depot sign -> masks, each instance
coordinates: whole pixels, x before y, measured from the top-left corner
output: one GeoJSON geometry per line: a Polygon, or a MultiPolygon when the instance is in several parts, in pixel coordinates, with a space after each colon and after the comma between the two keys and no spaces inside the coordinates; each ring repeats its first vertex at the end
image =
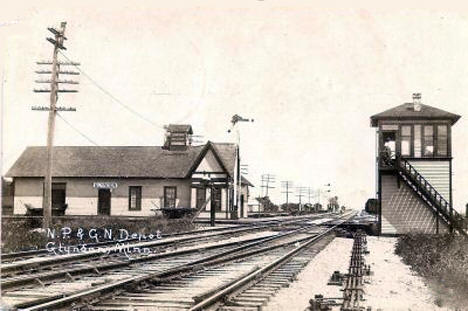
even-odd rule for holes
{"type": "Polygon", "coordinates": [[[115,182],[94,182],[93,184],[93,188],[102,189],[110,189],[110,190],[114,189],[118,187],[118,184],[115,182]]]}

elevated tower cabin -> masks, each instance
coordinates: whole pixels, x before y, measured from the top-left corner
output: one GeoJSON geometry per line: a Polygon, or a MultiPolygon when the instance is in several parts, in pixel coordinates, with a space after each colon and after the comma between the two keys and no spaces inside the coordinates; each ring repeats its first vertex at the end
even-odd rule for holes
{"type": "Polygon", "coordinates": [[[413,102],[403,104],[375,115],[371,116],[371,126],[377,128],[377,146],[376,167],[378,188],[379,212],[379,226],[380,234],[393,235],[416,231],[427,233],[440,233],[455,230],[462,232],[462,217],[452,208],[452,154],[451,129],[461,116],[421,103],[421,94],[415,93],[413,97],[413,102]]]}

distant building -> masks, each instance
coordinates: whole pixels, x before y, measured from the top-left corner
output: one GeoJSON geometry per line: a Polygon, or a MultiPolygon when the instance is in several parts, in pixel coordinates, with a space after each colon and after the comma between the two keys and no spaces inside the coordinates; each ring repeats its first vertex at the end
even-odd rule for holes
{"type": "Polygon", "coordinates": [[[460,116],[455,114],[422,104],[420,94],[414,94],[412,103],[406,103],[380,113],[371,117],[371,126],[377,128],[378,151],[377,160],[378,197],[380,234],[399,234],[415,231],[430,233],[444,232],[450,229],[459,227],[461,218],[452,207],[452,142],[451,138],[452,126],[459,120],[460,116]]]}
{"type": "Polygon", "coordinates": [[[251,202],[249,203],[248,204],[248,209],[249,213],[258,213],[262,211],[261,208],[261,204],[258,202],[251,202]]]}
{"type": "MultiPolygon", "coordinates": [[[[227,219],[247,216],[247,202],[251,183],[243,177],[238,210],[234,211],[233,189],[234,171],[236,167],[236,145],[228,143],[215,143],[209,142],[201,146],[192,146],[192,127],[188,125],[168,125],[164,146],[111,147],[105,146],[58,146],[53,149],[53,166],[52,205],[55,210],[66,206],[65,215],[102,215],[147,216],[154,215],[158,210],[184,208],[203,208],[200,217],[209,217],[211,208],[216,209],[216,218],[227,219]]],[[[46,147],[28,147],[5,175],[13,178],[14,188],[14,214],[25,214],[28,208],[42,208],[44,174],[46,167],[46,147]]]]}

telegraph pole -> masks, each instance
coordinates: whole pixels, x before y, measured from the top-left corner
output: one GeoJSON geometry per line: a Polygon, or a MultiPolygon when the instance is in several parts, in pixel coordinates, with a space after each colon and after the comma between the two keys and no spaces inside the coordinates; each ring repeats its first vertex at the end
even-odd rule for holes
{"type": "Polygon", "coordinates": [[[302,197],[305,196],[304,190],[307,188],[303,187],[299,187],[301,186],[297,187],[298,194],[295,196],[299,197],[299,211],[303,210],[302,209],[301,206],[302,208],[302,197]]]}
{"type": "Polygon", "coordinates": [[[283,181],[281,182],[283,187],[284,189],[285,187],[285,191],[281,192],[284,193],[286,196],[286,205],[288,205],[289,201],[289,194],[293,193],[294,192],[289,190],[293,187],[293,182],[291,181],[283,181]]]}
{"type": "Polygon", "coordinates": [[[307,187],[308,192],[307,190],[308,196],[308,203],[311,204],[311,199],[312,195],[311,195],[312,193],[311,192],[312,188],[311,187],[307,187]]]}
{"type": "Polygon", "coordinates": [[[275,187],[269,185],[275,183],[275,175],[269,174],[263,174],[261,177],[261,185],[262,191],[264,187],[266,189],[265,196],[268,196],[269,189],[274,189],[275,187]]]}
{"type": "Polygon", "coordinates": [[[51,70],[39,70],[35,72],[38,74],[50,74],[50,80],[36,80],[35,83],[45,83],[50,85],[50,89],[33,89],[37,93],[50,93],[50,102],[49,107],[33,106],[31,110],[45,111],[49,111],[48,120],[47,145],[47,160],[44,185],[43,204],[43,228],[47,228],[51,225],[52,219],[52,174],[53,152],[53,145],[55,125],[55,118],[58,111],[76,111],[76,108],[57,107],[58,93],[74,93],[78,90],[58,88],[58,84],[78,84],[78,82],[69,80],[59,80],[59,74],[79,75],[79,72],[69,71],[60,71],[60,65],[79,65],[78,63],[70,62],[59,62],[57,58],[59,49],[65,50],[63,43],[66,39],[65,34],[66,22],[62,22],[59,29],[49,27],[48,29],[54,36],[54,38],[47,37],[46,40],[54,45],[52,61],[47,61],[37,62],[38,65],[52,65],[51,70]]]}

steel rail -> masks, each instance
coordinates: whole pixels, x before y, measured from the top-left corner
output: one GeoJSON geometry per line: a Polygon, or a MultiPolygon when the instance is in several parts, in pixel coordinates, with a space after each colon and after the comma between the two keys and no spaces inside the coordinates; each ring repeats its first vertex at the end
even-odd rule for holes
{"type": "MultiPolygon", "coordinates": [[[[208,250],[227,247],[248,242],[247,244],[240,246],[229,251],[225,251],[224,254],[229,252],[233,253],[262,243],[299,232],[304,229],[298,229],[287,232],[264,237],[253,238],[241,241],[235,241],[212,245],[193,247],[181,250],[172,251],[156,254],[152,254],[135,258],[126,259],[125,261],[120,261],[109,263],[103,263],[96,265],[89,265],[82,267],[56,270],[54,271],[39,272],[24,276],[5,278],[1,281],[1,285],[4,290],[38,281],[42,282],[54,280],[62,278],[70,278],[74,276],[82,275],[88,273],[92,273],[94,274],[117,269],[123,267],[127,267],[140,262],[150,261],[170,257],[174,257],[191,253],[195,253],[204,250],[208,250]]],[[[215,254],[210,256],[213,259],[219,256],[215,254]]],[[[207,256],[204,260],[209,260],[207,256]]]]}
{"type": "MultiPolygon", "coordinates": [[[[82,259],[86,258],[99,257],[103,255],[102,250],[96,250],[87,252],[53,256],[42,257],[41,260],[31,261],[21,261],[10,263],[0,265],[2,275],[30,268],[43,267],[50,265],[82,259]]],[[[223,236],[225,234],[234,234],[248,231],[265,229],[270,227],[267,225],[263,226],[254,226],[238,228],[234,230],[227,230],[221,233],[218,232],[201,235],[196,235],[178,238],[176,237],[169,240],[159,240],[147,241],[131,244],[132,247],[157,247],[170,245],[182,242],[187,242],[197,240],[201,238],[207,238],[219,236],[223,236]]],[[[113,244],[124,243],[127,241],[118,241],[113,244]]],[[[110,250],[115,246],[109,246],[110,250]]]]}
{"type": "MultiPolygon", "coordinates": [[[[235,229],[239,229],[239,232],[254,230],[282,225],[292,224],[303,221],[305,219],[313,219],[325,215],[329,215],[328,214],[312,215],[308,215],[304,218],[298,219],[275,220],[263,221],[242,224],[238,224],[230,227],[222,227],[211,229],[205,229],[186,231],[166,234],[162,234],[161,237],[171,237],[213,232],[220,234],[223,234],[218,231],[226,231],[229,233],[237,233],[230,230],[235,229]]],[[[1,258],[2,260],[2,264],[10,264],[13,262],[3,262],[4,259],[11,259],[50,253],[49,249],[43,248],[45,249],[30,250],[10,253],[2,254],[1,258]]],[[[123,240],[113,240],[109,241],[106,241],[90,243],[86,243],[74,245],[70,245],[69,247],[80,247],[84,245],[91,247],[109,245],[114,245],[121,242],[123,240]]],[[[141,242],[138,238],[131,238],[124,240],[124,242],[132,242],[136,241],[141,242]]],[[[2,268],[2,271],[8,271],[8,269],[2,268]]]]}
{"type": "MultiPolygon", "coordinates": [[[[136,258],[131,258],[125,261],[109,263],[104,263],[97,265],[53,271],[47,272],[40,274],[34,274],[26,276],[14,277],[2,280],[1,284],[2,290],[11,288],[15,286],[24,285],[39,280],[44,281],[48,281],[63,277],[71,276],[75,276],[86,273],[93,272],[102,272],[123,267],[128,267],[135,263],[155,260],[170,257],[177,257],[175,256],[199,252],[204,250],[208,250],[227,247],[240,244],[239,243],[249,242],[253,243],[255,242],[269,240],[273,237],[277,237],[277,235],[272,236],[251,238],[243,241],[235,241],[212,245],[202,246],[162,253],[149,255],[136,258]]],[[[216,257],[218,255],[212,255],[216,257]]]]}
{"type": "Polygon", "coordinates": [[[224,297],[233,293],[240,288],[257,278],[264,275],[271,270],[276,267],[280,265],[292,257],[312,244],[319,240],[332,231],[342,223],[346,221],[350,218],[354,216],[354,214],[339,224],[338,224],[330,228],[316,236],[308,238],[306,242],[295,249],[290,251],[261,269],[254,271],[248,275],[236,280],[232,282],[232,284],[197,303],[197,304],[189,309],[189,311],[195,311],[202,310],[206,307],[211,305],[220,300],[224,297]]]}
{"type": "MultiPolygon", "coordinates": [[[[33,256],[42,254],[49,253],[49,250],[45,248],[42,249],[26,250],[23,251],[13,252],[2,254],[2,264],[4,259],[10,259],[21,258],[27,256],[33,256]]],[[[187,231],[171,233],[161,234],[161,237],[169,237],[200,233],[211,232],[216,232],[225,230],[233,228],[238,228],[248,226],[246,225],[237,225],[230,227],[218,227],[211,229],[204,229],[187,231]]],[[[118,240],[110,240],[108,241],[103,241],[99,242],[87,243],[72,245],[69,247],[79,247],[84,244],[88,246],[94,247],[95,246],[110,245],[114,244],[118,242],[118,240]]],[[[140,240],[137,238],[130,238],[124,241],[131,242],[140,240]]]]}
{"type": "MultiPolygon", "coordinates": [[[[133,286],[150,281],[154,283],[170,277],[184,273],[196,271],[202,266],[212,266],[261,253],[269,251],[278,248],[287,246],[299,242],[303,242],[311,237],[305,237],[287,242],[239,253],[233,255],[232,249],[214,256],[209,256],[203,260],[198,260],[182,264],[176,267],[162,271],[149,273],[145,275],[136,276],[109,284],[104,285],[65,297],[40,304],[34,305],[30,302],[25,305],[26,310],[44,310],[68,305],[79,300],[85,299],[89,301],[90,297],[97,296],[102,297],[104,294],[121,290],[128,286],[133,286]]],[[[315,224],[294,230],[298,232],[307,230],[316,225],[315,224]]],[[[259,241],[248,247],[253,247],[265,242],[259,241]]],[[[244,250],[248,246],[242,246],[237,249],[237,252],[244,250]]],[[[278,239],[284,237],[284,234],[276,237],[278,239]]],[[[287,235],[292,234],[288,231],[287,235]]]]}

